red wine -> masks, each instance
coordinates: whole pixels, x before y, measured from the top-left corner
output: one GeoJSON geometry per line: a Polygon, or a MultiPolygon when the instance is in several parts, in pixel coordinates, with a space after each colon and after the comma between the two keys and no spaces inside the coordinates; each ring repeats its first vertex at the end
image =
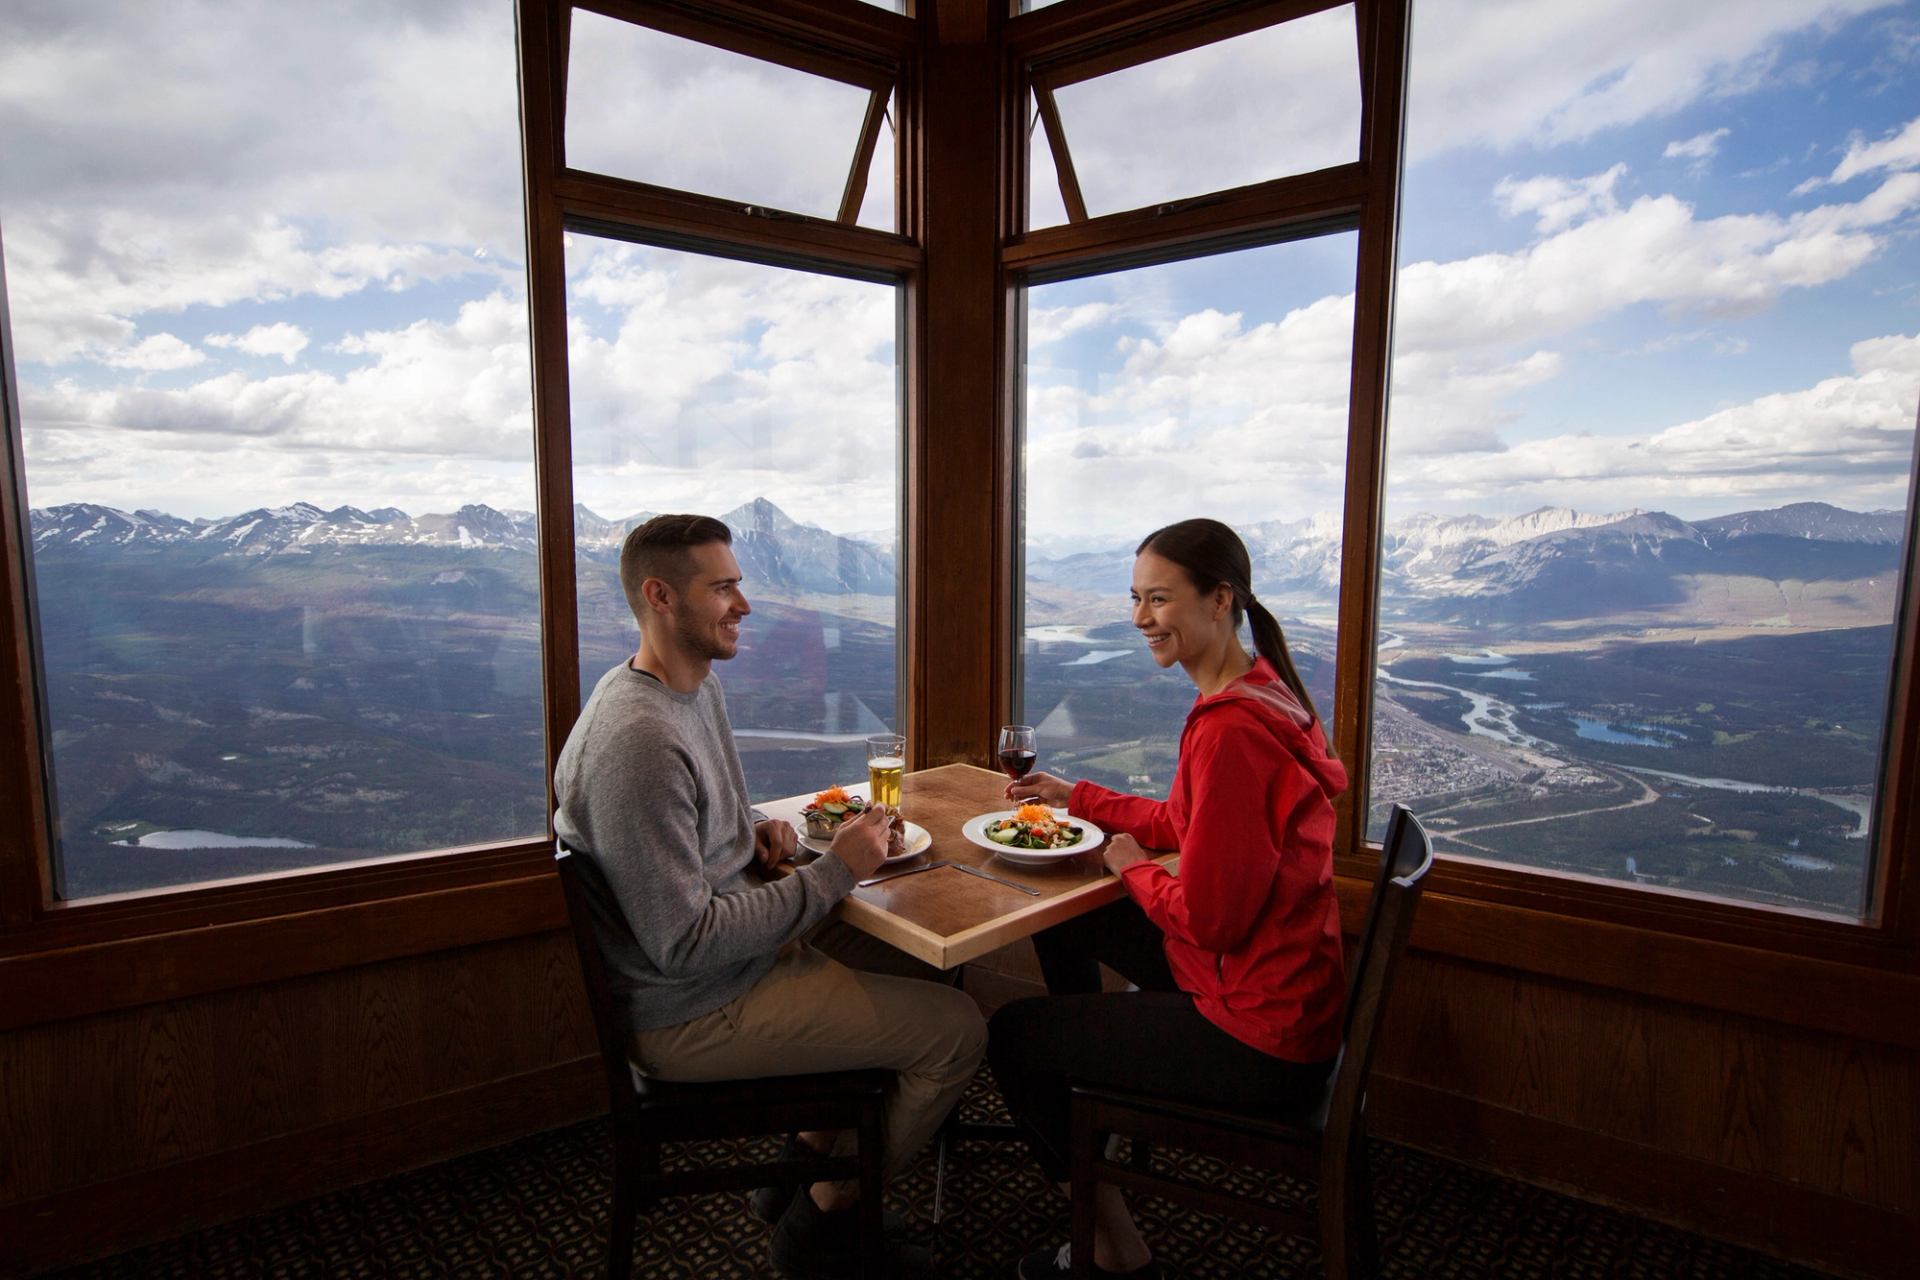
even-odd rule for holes
{"type": "Polygon", "coordinates": [[[1030,749],[1003,749],[997,754],[1000,767],[1014,782],[1022,779],[1034,765],[1037,753],[1030,749]]]}

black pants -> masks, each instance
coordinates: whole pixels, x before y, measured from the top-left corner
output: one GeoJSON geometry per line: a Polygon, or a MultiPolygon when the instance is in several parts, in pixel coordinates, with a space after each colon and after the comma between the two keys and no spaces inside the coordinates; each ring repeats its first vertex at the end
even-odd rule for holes
{"type": "Polygon", "coordinates": [[[1333,1062],[1299,1064],[1253,1049],[1212,1024],[1195,1009],[1192,998],[1177,988],[1167,967],[1159,929],[1128,899],[1043,932],[1034,939],[1051,996],[1009,1002],[994,1015],[989,1029],[988,1058],[1008,1108],[1049,1180],[1062,1183],[1069,1178],[1070,1085],[1076,1083],[1114,1086],[1162,1097],[1216,1106],[1305,1111],[1317,1102],[1333,1062]],[[1104,962],[1142,990],[1100,995],[1098,965],[1104,962]]]}

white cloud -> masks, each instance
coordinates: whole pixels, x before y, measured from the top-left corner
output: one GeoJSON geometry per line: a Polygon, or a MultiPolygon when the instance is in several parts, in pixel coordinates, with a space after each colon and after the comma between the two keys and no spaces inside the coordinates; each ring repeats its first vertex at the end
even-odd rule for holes
{"type": "Polygon", "coordinates": [[[1810,388],[1766,395],[1662,430],[1624,435],[1564,434],[1521,442],[1495,455],[1424,458],[1419,468],[1395,470],[1398,503],[1416,507],[1428,502],[1468,501],[1498,492],[1509,505],[1539,502],[1597,508],[1670,505],[1787,502],[1815,493],[1845,493],[1860,507],[1902,506],[1913,453],[1916,389],[1920,387],[1920,335],[1894,335],[1857,342],[1851,349],[1852,373],[1822,380],[1810,388]]]}
{"type": "Polygon", "coordinates": [[[287,322],[276,322],[269,325],[257,325],[240,335],[228,334],[211,335],[205,340],[209,345],[239,350],[247,354],[264,357],[278,356],[285,363],[290,365],[309,344],[309,338],[302,328],[287,322]]]}
{"type": "Polygon", "coordinates": [[[1403,347],[1421,351],[1480,348],[1498,342],[1536,343],[1634,305],[1654,304],[1686,311],[1741,312],[1767,305],[1788,290],[1842,279],[1876,256],[1884,244],[1875,232],[1920,206],[1920,175],[1897,175],[1856,203],[1825,206],[1794,215],[1754,214],[1697,219],[1691,205],[1670,195],[1642,196],[1627,207],[1600,213],[1516,252],[1486,254],[1444,263],[1416,262],[1402,268],[1397,296],[1396,339],[1403,347]]]}
{"type": "Polygon", "coordinates": [[[368,289],[474,275],[477,293],[518,275],[521,229],[511,14],[501,7],[421,3],[397,21],[391,7],[366,1],[292,8],[259,0],[132,6],[85,0],[0,17],[0,131],[8,140],[0,187],[18,358],[23,364],[112,359],[148,313],[312,297],[337,299],[368,289]]]}
{"type": "Polygon", "coordinates": [[[1663,152],[1663,157],[1669,159],[1678,158],[1703,161],[1717,154],[1721,140],[1730,134],[1730,128],[1722,127],[1695,135],[1686,139],[1669,142],[1663,152]]]}
{"type": "Polygon", "coordinates": [[[1619,207],[1613,189],[1627,171],[1625,163],[1617,163],[1607,170],[1584,179],[1567,179],[1554,176],[1538,176],[1522,180],[1505,177],[1495,186],[1494,195],[1504,212],[1511,216],[1523,213],[1538,213],[1536,229],[1543,234],[1556,232],[1600,214],[1613,214],[1619,207]]]}
{"type": "Polygon", "coordinates": [[[602,514],[622,514],[671,502],[695,509],[723,510],[755,496],[767,496],[797,517],[842,530],[877,527],[892,519],[898,422],[895,356],[898,294],[890,287],[621,245],[576,235],[568,261],[572,293],[613,309],[611,325],[577,312],[569,342],[575,479],[579,499],[602,514]]]}
{"type": "Polygon", "coordinates": [[[1857,135],[1850,140],[1846,154],[1828,177],[1808,179],[1795,188],[1795,194],[1804,194],[1822,185],[1841,183],[1863,174],[1883,170],[1905,171],[1920,167],[1920,116],[1877,141],[1869,143],[1857,135]]]}
{"type": "Polygon", "coordinates": [[[1617,0],[1609,4],[1541,3],[1536,0],[1425,0],[1414,8],[1413,56],[1409,84],[1409,155],[1413,160],[1476,143],[1502,150],[1521,143],[1549,145],[1583,141],[1605,130],[1663,117],[1707,96],[1745,92],[1765,82],[1777,59],[1782,38],[1793,32],[1835,25],[1853,15],[1891,6],[1896,0],[1700,0],[1680,5],[1667,0],[1617,0]]]}
{"type": "Polygon", "coordinates": [[[1106,302],[1093,302],[1065,307],[1030,306],[1027,319],[1027,339],[1030,352],[1057,342],[1074,333],[1109,321],[1117,312],[1116,304],[1106,302]]]}
{"type": "MultiPolygon", "coordinates": [[[[1646,505],[1635,486],[1678,500],[1722,493],[1748,498],[1868,495],[1875,501],[1906,476],[1899,431],[1912,426],[1912,390],[1887,371],[1908,356],[1856,347],[1856,375],[1756,402],[1742,414],[1626,439],[1559,430],[1547,442],[1516,436],[1522,398],[1562,376],[1570,360],[1553,342],[1589,347],[1591,326],[1639,306],[1710,315],[1764,308],[1789,291],[1842,279],[1872,259],[1920,200],[1920,175],[1897,175],[1860,199],[1787,216],[1764,214],[1699,218],[1691,205],[1664,193],[1620,203],[1618,167],[1593,176],[1508,179],[1497,194],[1511,212],[1535,214],[1545,231],[1519,252],[1409,264],[1398,280],[1391,434],[1395,501],[1484,508],[1519,500],[1614,507],[1646,505]]],[[[1074,488],[1103,495],[1098,511],[1028,508],[1037,535],[1060,537],[1107,521],[1117,529],[1179,492],[1202,493],[1231,518],[1268,518],[1276,512],[1340,508],[1353,297],[1337,294],[1293,309],[1272,323],[1204,307],[1156,321],[1152,307],[1116,304],[1106,319],[1125,328],[1118,368],[1097,378],[1064,377],[1042,358],[1029,368],[1029,475],[1071,476],[1074,488]]],[[[1672,336],[1730,358],[1747,350],[1746,338],[1698,324],[1672,336]]],[[[1578,421],[1577,401],[1553,411],[1578,421]]]]}
{"type": "MultiPolygon", "coordinates": [[[[43,439],[54,437],[79,452],[124,448],[135,456],[146,450],[199,450],[245,443],[301,454],[374,459],[425,455],[510,461],[531,459],[524,307],[516,300],[497,294],[464,305],[451,325],[420,321],[402,330],[360,334],[343,346],[371,357],[369,364],[341,375],[308,371],[256,378],[237,372],[222,373],[179,388],[119,387],[92,390],[71,380],[23,388],[23,418],[43,439]]],[[[30,446],[27,453],[37,490],[92,484],[91,476],[66,474],[30,446]]],[[[237,463],[228,469],[224,489],[251,490],[253,478],[237,463]]]]}
{"type": "Polygon", "coordinates": [[[193,366],[207,359],[203,352],[168,332],[150,336],[133,346],[114,350],[107,361],[116,367],[142,371],[169,371],[193,366]]]}

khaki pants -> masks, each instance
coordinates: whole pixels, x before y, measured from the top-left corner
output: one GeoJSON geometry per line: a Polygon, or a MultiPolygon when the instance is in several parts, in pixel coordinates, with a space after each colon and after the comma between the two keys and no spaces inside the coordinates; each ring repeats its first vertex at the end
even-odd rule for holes
{"type": "MultiPolygon", "coordinates": [[[[880,1067],[897,1072],[886,1101],[884,1174],[892,1179],[927,1142],[964,1091],[985,1054],[985,1023],[972,999],[960,990],[940,984],[850,969],[808,944],[787,946],[766,976],[749,991],[713,1012],[679,1025],[635,1033],[635,1057],[644,1072],[662,1079],[692,1082],[880,1067]]],[[[852,1134],[841,1139],[850,1149],[852,1134]]]]}

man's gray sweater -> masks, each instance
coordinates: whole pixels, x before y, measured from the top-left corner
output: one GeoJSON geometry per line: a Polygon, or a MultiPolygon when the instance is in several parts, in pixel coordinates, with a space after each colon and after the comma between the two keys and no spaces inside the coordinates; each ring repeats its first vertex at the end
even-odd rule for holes
{"type": "Polygon", "coordinates": [[[589,882],[594,927],[608,962],[609,977],[632,1030],[674,1026],[717,1009],[753,986],[769,970],[780,946],[818,923],[852,888],[853,874],[837,856],[824,855],[790,876],[764,882],[754,871],[753,814],[719,683],[711,673],[693,694],[680,694],[624,663],[600,679],[562,750],[555,773],[556,831],[569,846],[590,856],[604,876],[608,893],[589,882]]]}

